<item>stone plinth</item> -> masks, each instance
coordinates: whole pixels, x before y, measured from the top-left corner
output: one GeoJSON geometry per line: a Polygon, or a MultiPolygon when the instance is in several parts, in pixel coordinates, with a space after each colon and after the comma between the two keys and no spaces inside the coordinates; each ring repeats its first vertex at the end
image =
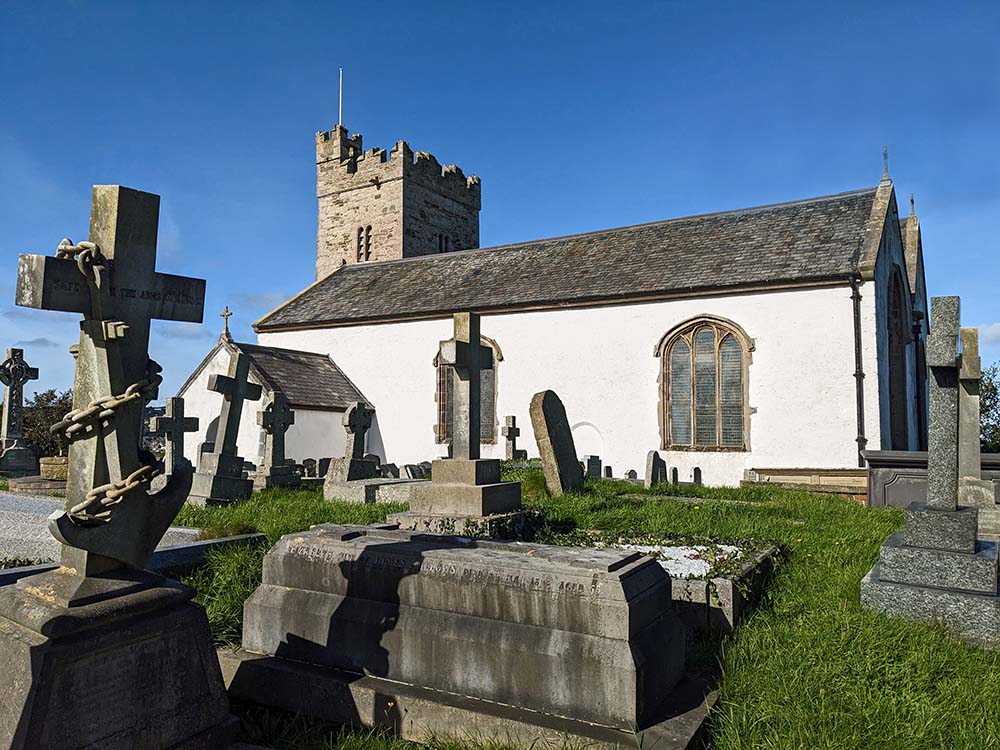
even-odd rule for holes
{"type": "Polygon", "coordinates": [[[13,477],[18,477],[32,475],[38,473],[38,463],[34,451],[22,445],[16,445],[0,451],[0,476],[13,477]]]}
{"type": "Polygon", "coordinates": [[[57,457],[44,457],[39,460],[39,474],[43,479],[50,480],[58,480],[65,481],[68,477],[68,456],[59,456],[57,457]]]}
{"type": "Polygon", "coordinates": [[[301,479],[295,471],[293,466],[284,465],[268,467],[258,469],[252,484],[254,490],[258,491],[283,487],[292,488],[300,487],[301,479]]]}
{"type": "Polygon", "coordinates": [[[120,570],[114,576],[82,578],[60,570],[30,577],[0,590],[0,646],[4,667],[0,672],[0,746],[14,750],[131,750],[135,748],[169,748],[173,750],[208,750],[228,745],[236,729],[235,719],[231,716],[204,609],[191,603],[192,590],[152,573],[120,570]]]}
{"type": "Polygon", "coordinates": [[[410,491],[410,512],[391,515],[387,520],[399,524],[401,528],[413,530],[432,530],[438,533],[466,533],[468,525],[479,526],[486,517],[502,514],[520,513],[521,509],[521,487],[519,482],[500,482],[500,460],[492,459],[439,459],[432,462],[431,481],[416,483],[410,491]]]}
{"type": "MultiPolygon", "coordinates": [[[[385,527],[323,526],[282,538],[264,560],[262,584],[245,604],[243,646],[247,652],[270,655],[287,664],[298,662],[358,675],[365,674],[409,685],[633,732],[662,720],[668,696],[681,677],[684,661],[684,632],[672,611],[670,579],[655,560],[634,552],[506,543],[390,530],[385,527]]],[[[244,685],[239,696],[260,701],[268,695],[268,685],[244,685]]]]}
{"type": "Polygon", "coordinates": [[[253,480],[247,478],[243,459],[239,456],[215,453],[203,454],[197,471],[194,475],[191,492],[186,501],[194,505],[223,504],[248,499],[253,491],[253,480]]]}
{"type": "Polygon", "coordinates": [[[336,500],[355,503],[366,504],[407,503],[411,502],[413,488],[420,480],[388,478],[378,478],[348,481],[340,481],[332,480],[329,473],[323,484],[323,491],[324,499],[328,501],[336,500]]]}

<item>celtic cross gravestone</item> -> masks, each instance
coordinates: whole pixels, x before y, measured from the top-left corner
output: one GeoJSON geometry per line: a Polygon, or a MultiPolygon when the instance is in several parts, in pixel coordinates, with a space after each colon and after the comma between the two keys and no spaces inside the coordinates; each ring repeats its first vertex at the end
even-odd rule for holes
{"type": "Polygon", "coordinates": [[[24,442],[23,423],[23,387],[31,380],[38,379],[38,369],[27,365],[24,359],[22,349],[10,348],[7,352],[7,357],[0,365],[0,382],[5,386],[3,417],[0,426],[0,475],[20,475],[37,471],[37,458],[24,442]]]}
{"type": "Polygon", "coordinates": [[[288,429],[295,421],[295,414],[290,408],[285,394],[280,391],[274,391],[270,400],[263,411],[257,412],[258,424],[262,429],[264,441],[261,463],[254,481],[254,487],[258,489],[267,489],[278,486],[295,486],[300,483],[299,476],[294,472],[294,467],[287,464],[285,458],[285,436],[288,429]]]}

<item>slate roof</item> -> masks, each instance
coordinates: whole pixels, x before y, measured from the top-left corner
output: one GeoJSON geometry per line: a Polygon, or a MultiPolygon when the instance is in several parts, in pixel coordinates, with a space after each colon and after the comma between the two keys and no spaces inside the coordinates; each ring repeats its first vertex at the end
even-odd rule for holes
{"type": "Polygon", "coordinates": [[[841,279],[858,272],[860,255],[877,188],[873,188],[789,203],[684,218],[497,247],[390,261],[354,264],[341,267],[259,321],[255,326],[258,331],[438,316],[464,310],[485,311],[578,304],[802,282],[841,279]]]}
{"type": "Polygon", "coordinates": [[[269,391],[282,390],[292,407],[344,411],[353,403],[360,401],[368,404],[367,400],[330,357],[323,354],[243,343],[233,342],[232,346],[236,347],[250,358],[252,367],[269,391]]]}

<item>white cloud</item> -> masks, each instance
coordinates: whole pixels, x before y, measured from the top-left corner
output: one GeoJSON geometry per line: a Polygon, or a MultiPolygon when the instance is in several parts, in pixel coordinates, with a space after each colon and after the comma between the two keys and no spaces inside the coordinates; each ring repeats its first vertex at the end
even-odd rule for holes
{"type": "Polygon", "coordinates": [[[1000,322],[988,324],[979,326],[980,338],[984,344],[996,345],[1000,345],[1000,322]]]}

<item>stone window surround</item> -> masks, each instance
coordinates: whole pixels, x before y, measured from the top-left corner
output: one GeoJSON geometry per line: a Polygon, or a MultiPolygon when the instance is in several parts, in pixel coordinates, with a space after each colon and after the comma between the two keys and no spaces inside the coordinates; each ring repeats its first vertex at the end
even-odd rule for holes
{"type": "MultiPolygon", "coordinates": [[[[493,351],[494,394],[493,403],[493,422],[492,439],[480,439],[480,445],[498,445],[500,435],[499,422],[497,415],[497,396],[499,392],[499,374],[497,365],[504,359],[502,351],[496,341],[486,336],[480,335],[480,341],[481,345],[490,347],[493,351]]],[[[435,424],[434,428],[435,444],[448,445],[452,442],[449,438],[442,438],[439,425],[435,424]]],[[[441,391],[439,378],[435,376],[435,403],[439,405],[438,410],[440,415],[440,406],[443,395],[441,391]]],[[[439,353],[436,353],[431,362],[437,373],[439,365],[439,353]]]]}
{"type": "MultiPolygon", "coordinates": [[[[735,322],[719,316],[704,314],[687,319],[670,329],[659,341],[654,349],[654,356],[663,359],[658,371],[659,395],[658,418],[661,438],[660,445],[662,450],[696,452],[750,452],[750,417],[756,410],[749,405],[749,367],[752,363],[752,353],[755,349],[755,341],[735,322]],[[727,334],[732,335],[741,347],[742,357],[743,423],[743,440],[741,446],[724,446],[717,443],[721,441],[721,424],[716,445],[673,445],[670,440],[670,400],[669,359],[667,355],[674,341],[683,336],[692,335],[702,327],[715,328],[718,332],[716,339],[716,359],[718,363],[718,347],[727,334]]],[[[692,409],[692,443],[695,442],[695,431],[694,412],[692,409]]],[[[722,413],[719,409],[719,387],[717,381],[716,394],[717,414],[722,413]]],[[[692,384],[694,375],[692,370],[692,384]]]]}

